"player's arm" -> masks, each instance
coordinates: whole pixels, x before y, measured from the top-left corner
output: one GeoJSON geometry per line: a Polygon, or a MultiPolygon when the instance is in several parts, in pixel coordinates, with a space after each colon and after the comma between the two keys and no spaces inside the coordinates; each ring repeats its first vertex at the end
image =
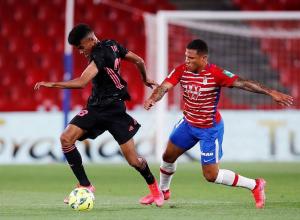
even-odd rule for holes
{"type": "Polygon", "coordinates": [[[95,63],[92,61],[83,72],[80,77],[68,81],[60,82],[40,82],[36,83],[34,89],[37,90],[41,87],[55,88],[72,89],[77,89],[84,88],[88,83],[91,80],[95,77],[98,72],[98,68],[97,68],[95,63]]]}
{"type": "Polygon", "coordinates": [[[153,92],[149,98],[145,101],[144,106],[145,109],[148,110],[153,106],[154,106],[157,101],[161,100],[163,96],[167,93],[169,89],[170,89],[175,86],[169,82],[165,81],[162,84],[155,88],[153,92]]]}
{"type": "Polygon", "coordinates": [[[145,64],[143,59],[134,53],[130,51],[125,55],[124,60],[126,60],[130,62],[135,64],[137,67],[141,75],[142,79],[142,80],[147,87],[153,88],[153,86],[158,86],[158,84],[154,81],[150,79],[147,78],[147,73],[145,64]]]}
{"type": "Polygon", "coordinates": [[[265,94],[270,96],[278,103],[283,106],[289,106],[293,104],[293,97],[275,90],[268,88],[265,86],[257,82],[250,80],[243,79],[239,77],[233,82],[232,86],[237,88],[252,92],[257,93],[265,94]]]}

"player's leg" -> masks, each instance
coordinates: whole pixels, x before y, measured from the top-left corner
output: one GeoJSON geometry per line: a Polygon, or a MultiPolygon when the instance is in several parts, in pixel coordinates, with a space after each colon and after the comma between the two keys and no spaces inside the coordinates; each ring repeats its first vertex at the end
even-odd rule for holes
{"type": "Polygon", "coordinates": [[[136,153],[135,146],[133,138],[132,138],[125,143],[120,145],[120,147],[125,158],[129,164],[131,166],[137,170],[143,177],[147,183],[148,184],[153,184],[155,181],[155,179],[150,170],[148,166],[147,161],[136,153]]]}
{"type": "Polygon", "coordinates": [[[223,122],[220,122],[216,127],[209,129],[203,130],[205,133],[200,141],[201,149],[201,158],[203,174],[207,181],[219,184],[235,187],[241,187],[246,188],[252,191],[256,201],[257,208],[262,208],[264,205],[264,189],[265,181],[262,179],[258,179],[256,180],[242,176],[230,170],[224,169],[219,169],[219,161],[222,156],[222,142],[223,138],[224,128],[223,122]]]}
{"type": "Polygon", "coordinates": [[[215,183],[229,186],[234,187],[242,187],[251,190],[256,203],[256,207],[259,208],[263,208],[265,203],[265,196],[264,189],[266,182],[265,180],[260,178],[258,179],[253,179],[245,177],[227,169],[219,169],[219,165],[217,164],[205,164],[207,165],[202,165],[203,173],[203,174],[207,181],[215,183]]]}
{"type": "MultiPolygon", "coordinates": [[[[75,140],[83,140],[87,138],[91,138],[93,139],[105,131],[103,129],[96,126],[97,121],[94,119],[97,118],[97,112],[91,109],[84,109],[71,120],[69,124],[60,137],[62,149],[65,156],[71,168],[79,183],[77,187],[87,187],[90,191],[95,192],[95,188],[90,182],[85,172],[84,168],[82,164],[82,159],[80,154],[75,145],[75,140]]],[[[64,202],[67,203],[68,201],[67,197],[64,202]]]]}
{"type": "MultiPolygon", "coordinates": [[[[71,168],[79,183],[78,183],[77,187],[83,187],[88,188],[91,192],[95,193],[95,188],[90,182],[85,172],[84,168],[82,164],[82,159],[80,154],[78,150],[75,145],[75,141],[79,139],[83,134],[84,136],[85,131],[75,125],[69,124],[62,134],[60,138],[63,153],[71,168]]],[[[69,200],[68,196],[64,199],[64,203],[68,204],[69,200]]]]}
{"type": "Polygon", "coordinates": [[[162,206],[164,202],[164,199],[162,193],[159,189],[158,185],[153,175],[150,170],[146,160],[143,158],[137,155],[133,139],[132,138],[125,143],[120,145],[123,154],[130,166],[134,167],[141,175],[144,178],[148,185],[148,187],[150,191],[153,198],[153,203],[154,201],[157,206],[162,206]]]}
{"type": "MultiPolygon", "coordinates": [[[[164,200],[168,200],[169,199],[171,194],[170,190],[169,190],[172,177],[176,170],[176,160],[179,156],[185,152],[186,151],[182,149],[173,144],[171,141],[169,141],[166,149],[164,153],[163,152],[163,157],[160,168],[160,182],[159,187],[162,191],[164,200]]],[[[146,196],[141,198],[140,201],[141,204],[146,205],[152,204],[154,201],[152,194],[150,194],[146,196]]]]}
{"type": "Polygon", "coordinates": [[[60,138],[62,149],[63,152],[74,174],[78,180],[80,185],[83,186],[87,186],[91,185],[91,184],[86,175],[84,168],[82,164],[82,159],[80,154],[78,150],[75,145],[75,141],[79,139],[85,132],[80,128],[74,125],[70,124],[66,128],[61,135],[60,138]]]}
{"type": "Polygon", "coordinates": [[[185,119],[181,119],[175,126],[169,138],[168,144],[162,156],[162,160],[160,168],[160,188],[164,193],[165,199],[169,199],[170,195],[170,191],[169,191],[172,178],[176,170],[176,162],[177,158],[181,156],[184,152],[188,150],[195,145],[199,141],[193,135],[190,131],[190,126],[185,119]]]}
{"type": "Polygon", "coordinates": [[[143,158],[138,156],[135,149],[135,145],[132,137],[136,134],[140,127],[139,123],[126,113],[125,106],[123,102],[119,102],[113,104],[116,106],[111,113],[111,117],[107,118],[108,130],[119,144],[123,154],[126,159],[130,165],[136,169],[143,177],[147,183],[151,193],[154,196],[156,205],[158,206],[162,206],[164,201],[163,196],[161,192],[153,175],[150,170],[146,160],[143,158]]]}
{"type": "MultiPolygon", "coordinates": [[[[170,190],[170,186],[172,178],[176,170],[176,159],[180,156],[186,151],[195,145],[199,141],[190,134],[189,130],[189,126],[187,122],[182,118],[175,126],[171,134],[166,148],[163,154],[160,169],[160,188],[164,195],[164,199],[167,200],[169,199],[171,194],[170,190]]],[[[139,200],[143,204],[150,204],[154,201],[150,194],[148,195],[139,200]]]]}
{"type": "Polygon", "coordinates": [[[164,199],[167,200],[169,199],[171,194],[170,189],[169,191],[172,178],[175,173],[177,165],[177,161],[176,163],[177,158],[181,156],[187,149],[183,148],[180,147],[176,145],[170,140],[169,140],[166,148],[163,154],[160,169],[160,183],[159,185],[164,195],[164,199]]]}

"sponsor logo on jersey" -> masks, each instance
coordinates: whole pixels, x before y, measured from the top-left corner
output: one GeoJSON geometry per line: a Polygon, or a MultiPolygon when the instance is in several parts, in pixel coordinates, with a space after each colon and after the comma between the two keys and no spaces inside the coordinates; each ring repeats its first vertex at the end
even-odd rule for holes
{"type": "Polygon", "coordinates": [[[213,152],[207,153],[201,152],[201,155],[204,156],[213,156],[215,154],[213,152]]]}
{"type": "Polygon", "coordinates": [[[201,93],[201,86],[193,85],[183,85],[182,87],[184,88],[186,93],[187,93],[190,100],[197,100],[201,93]]]}

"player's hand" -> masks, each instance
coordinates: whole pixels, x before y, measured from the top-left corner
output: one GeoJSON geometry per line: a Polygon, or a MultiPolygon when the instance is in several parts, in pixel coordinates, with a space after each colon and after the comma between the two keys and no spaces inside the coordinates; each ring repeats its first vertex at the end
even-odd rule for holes
{"type": "Polygon", "coordinates": [[[153,89],[153,87],[157,87],[158,86],[158,82],[157,84],[154,80],[146,79],[145,81],[144,79],[144,83],[147,87],[151,87],[149,88],[153,89]]]}
{"type": "Polygon", "coordinates": [[[272,98],[278,103],[283,106],[289,106],[293,104],[293,97],[289,95],[279,92],[275,90],[272,90],[270,95],[271,95],[272,98]]]}
{"type": "Polygon", "coordinates": [[[148,98],[150,99],[147,99],[144,103],[144,107],[147,111],[148,110],[153,106],[154,106],[156,102],[152,99],[148,98]]]}
{"type": "Polygon", "coordinates": [[[45,87],[49,87],[47,88],[53,87],[53,83],[51,82],[46,82],[43,81],[36,83],[34,87],[34,90],[39,90],[41,86],[42,88],[44,86],[45,87]]]}

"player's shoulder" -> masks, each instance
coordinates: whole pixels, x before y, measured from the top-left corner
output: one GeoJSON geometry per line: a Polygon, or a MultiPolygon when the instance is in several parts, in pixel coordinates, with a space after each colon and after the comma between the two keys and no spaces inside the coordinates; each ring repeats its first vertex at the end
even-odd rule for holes
{"type": "Polygon", "coordinates": [[[185,64],[181,64],[177,66],[173,69],[172,70],[169,75],[169,77],[174,74],[177,75],[182,75],[186,69],[186,65],[185,64]]]}
{"type": "Polygon", "coordinates": [[[103,53],[103,48],[104,46],[102,41],[97,43],[96,44],[93,48],[92,50],[92,54],[96,54],[103,53]]]}
{"type": "Polygon", "coordinates": [[[181,64],[177,66],[174,68],[174,71],[178,72],[182,72],[186,71],[186,64],[181,64]]]}
{"type": "Polygon", "coordinates": [[[180,78],[183,74],[186,69],[186,65],[184,64],[182,64],[177,66],[173,69],[172,70],[167,77],[167,79],[176,78],[180,78]]]}
{"type": "Polygon", "coordinates": [[[223,68],[222,68],[215,64],[209,63],[208,65],[207,63],[206,69],[207,71],[213,73],[223,71],[223,68]]]}
{"type": "Polygon", "coordinates": [[[207,71],[211,73],[212,75],[216,75],[220,76],[218,75],[226,76],[230,78],[236,77],[237,76],[233,73],[225,69],[220,67],[215,64],[208,64],[207,69],[207,71]]]}
{"type": "Polygon", "coordinates": [[[109,39],[104,39],[106,40],[102,40],[95,45],[92,51],[92,56],[93,54],[96,55],[97,53],[98,57],[100,55],[104,56],[106,53],[108,48],[110,48],[114,46],[116,46],[116,41],[109,39]]]}
{"type": "Polygon", "coordinates": [[[105,39],[101,41],[102,45],[105,46],[112,46],[117,44],[117,41],[113,39],[105,39]]]}

